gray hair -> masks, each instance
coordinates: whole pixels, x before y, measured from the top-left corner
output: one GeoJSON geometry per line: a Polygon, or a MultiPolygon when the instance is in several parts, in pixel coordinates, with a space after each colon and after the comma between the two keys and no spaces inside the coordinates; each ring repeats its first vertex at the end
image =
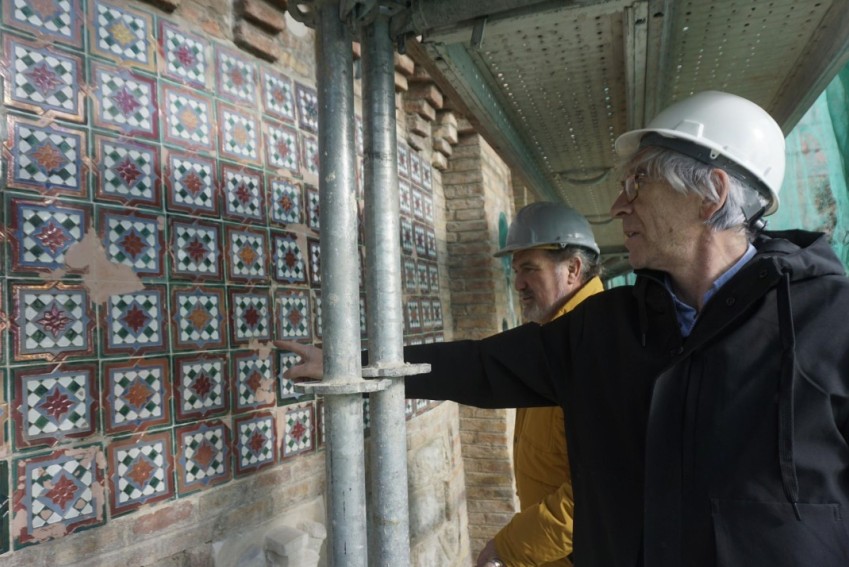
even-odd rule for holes
{"type": "MultiPolygon", "coordinates": [[[[716,167],[705,164],[693,158],[671,150],[649,146],[635,154],[626,165],[631,172],[640,169],[644,170],[649,178],[665,180],[673,189],[683,194],[696,194],[714,203],[719,201],[716,180],[712,173],[716,167]]],[[[752,219],[745,211],[760,210],[767,207],[769,202],[753,185],[736,177],[730,172],[728,172],[729,189],[725,203],[705,224],[717,231],[728,230],[739,230],[745,232],[750,241],[754,238],[754,228],[750,226],[752,219]]]]}
{"type": "Polygon", "coordinates": [[[580,277],[582,284],[597,276],[600,276],[602,271],[601,257],[593,251],[580,246],[569,245],[561,249],[552,250],[546,249],[554,261],[559,263],[567,261],[574,257],[579,257],[581,261],[581,270],[580,277]]]}

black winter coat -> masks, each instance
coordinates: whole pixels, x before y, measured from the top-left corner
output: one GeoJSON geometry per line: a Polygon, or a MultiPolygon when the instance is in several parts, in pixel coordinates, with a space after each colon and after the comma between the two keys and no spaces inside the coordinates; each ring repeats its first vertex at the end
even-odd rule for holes
{"type": "Polygon", "coordinates": [[[564,408],[575,499],[574,559],[578,567],[780,566],[849,567],[849,281],[823,235],[793,231],[763,234],[755,243],[758,253],[705,306],[689,338],[681,337],[672,301],[659,273],[641,272],[634,287],[615,288],[587,299],[574,311],[545,326],[529,324],[483,340],[416,346],[404,350],[407,361],[432,363],[432,374],[408,377],[406,393],[411,398],[449,399],[481,407],[513,407],[557,404],[564,408]]]}

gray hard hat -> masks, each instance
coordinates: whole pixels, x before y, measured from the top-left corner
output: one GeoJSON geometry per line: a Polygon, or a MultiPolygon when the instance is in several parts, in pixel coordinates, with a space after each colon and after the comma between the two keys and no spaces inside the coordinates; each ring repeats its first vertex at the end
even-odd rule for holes
{"type": "Polygon", "coordinates": [[[580,246],[598,254],[599,250],[588,222],[581,214],[565,204],[552,202],[538,202],[522,207],[509,227],[505,246],[494,254],[495,258],[519,251],[534,248],[564,248],[568,246],[580,246]]]}

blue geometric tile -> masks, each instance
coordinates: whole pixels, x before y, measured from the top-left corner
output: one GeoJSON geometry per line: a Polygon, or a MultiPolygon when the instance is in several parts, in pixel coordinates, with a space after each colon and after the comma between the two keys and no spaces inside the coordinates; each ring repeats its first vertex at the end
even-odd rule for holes
{"type": "Polygon", "coordinates": [[[301,185],[297,182],[284,178],[274,177],[270,177],[269,208],[271,222],[282,225],[295,224],[300,224],[302,221],[302,192],[301,185]]]}
{"type": "Polygon", "coordinates": [[[281,459],[312,451],[315,447],[315,409],[313,404],[309,402],[302,404],[285,407],[284,422],[284,432],[281,447],[281,459]]]}
{"type": "Polygon", "coordinates": [[[159,426],[170,424],[171,384],[167,359],[136,359],[132,360],[105,364],[103,370],[104,389],[102,406],[104,410],[104,428],[106,433],[115,434],[133,431],[138,432],[159,426]]]}
{"type": "Polygon", "coordinates": [[[34,34],[45,41],[56,41],[77,47],[82,47],[83,13],[80,0],[45,0],[37,2],[30,0],[5,0],[1,3],[3,14],[3,20],[9,27],[34,34]]]}
{"type": "Polygon", "coordinates": [[[134,73],[109,66],[92,64],[92,73],[95,95],[92,99],[94,108],[94,125],[117,131],[128,137],[143,137],[158,141],[159,131],[159,123],[155,81],[134,73]]]}
{"type": "Polygon", "coordinates": [[[433,195],[423,191],[422,199],[423,205],[423,220],[433,226],[434,220],[433,195]]]}
{"type": "Polygon", "coordinates": [[[4,42],[7,64],[4,102],[8,105],[39,113],[49,112],[54,116],[78,122],[85,122],[85,106],[80,88],[83,78],[81,58],[71,54],[42,46],[7,35],[4,42]]]}
{"type": "Polygon", "coordinates": [[[163,232],[159,226],[159,220],[156,216],[139,213],[125,213],[110,209],[101,208],[99,216],[99,233],[105,249],[107,257],[111,262],[128,266],[141,276],[156,277],[162,276],[164,271],[163,254],[164,244],[162,240],[163,232]]]}
{"type": "Polygon", "coordinates": [[[422,159],[416,151],[410,150],[409,154],[410,162],[410,178],[413,184],[421,186],[422,180],[422,159]]]}
{"type": "Polygon", "coordinates": [[[309,263],[309,269],[310,287],[315,288],[321,288],[321,272],[320,249],[320,241],[311,238],[307,238],[307,243],[309,263]]]}
{"type": "Polygon", "coordinates": [[[419,258],[424,258],[427,256],[426,233],[426,229],[424,225],[415,221],[413,223],[413,234],[415,250],[419,258]]]}
{"type": "Polygon", "coordinates": [[[411,185],[405,180],[399,178],[399,207],[400,213],[409,216],[412,214],[412,208],[411,185]]]}
{"type": "Polygon", "coordinates": [[[422,325],[419,301],[420,300],[414,299],[407,301],[406,305],[405,314],[406,330],[410,333],[417,333],[422,331],[422,325]]]}
{"type": "MultiPolygon", "coordinates": [[[[442,329],[443,325],[442,307],[441,302],[438,298],[431,300],[432,312],[432,325],[434,329],[442,329]]],[[[441,340],[435,339],[435,342],[442,342],[441,340]]]]}
{"type": "Polygon", "coordinates": [[[420,310],[421,314],[422,326],[425,330],[431,330],[434,324],[432,304],[431,300],[425,298],[420,300],[420,310]]]}
{"type": "Polygon", "coordinates": [[[161,187],[159,151],[158,147],[136,142],[125,141],[95,134],[95,161],[98,165],[98,178],[95,184],[97,199],[116,202],[126,206],[138,205],[157,208],[161,206],[161,187]]]}
{"type": "Polygon", "coordinates": [[[193,279],[218,280],[223,280],[220,226],[216,223],[197,221],[186,221],[173,216],[170,220],[172,277],[189,277],[193,279]]]}
{"type": "Polygon", "coordinates": [[[323,320],[322,299],[320,290],[314,292],[313,301],[313,319],[315,336],[317,340],[321,340],[323,337],[323,320]]]}
{"type": "Polygon", "coordinates": [[[107,448],[107,459],[109,475],[110,513],[113,517],[137,510],[141,506],[169,499],[174,496],[173,474],[174,466],[173,461],[171,431],[138,435],[118,441],[112,441],[107,448]]]}
{"type": "Polygon", "coordinates": [[[166,178],[167,196],[167,207],[171,210],[185,212],[197,215],[218,217],[219,212],[219,199],[217,193],[217,170],[214,160],[205,158],[195,154],[172,151],[168,151],[166,160],[167,168],[166,178]]]}
{"type": "Polygon", "coordinates": [[[13,413],[16,449],[53,445],[90,436],[96,433],[99,392],[96,367],[92,365],[62,365],[58,366],[15,369],[13,413]]]}
{"type": "Polygon", "coordinates": [[[246,229],[242,230],[228,226],[226,236],[227,260],[226,264],[229,279],[247,282],[253,282],[268,281],[268,251],[265,233],[246,229]]]}
{"type": "Polygon", "coordinates": [[[438,255],[435,233],[434,229],[431,227],[426,227],[425,232],[426,249],[426,253],[427,257],[433,260],[437,260],[437,253],[438,255]]]}
{"type": "Polygon", "coordinates": [[[308,291],[292,289],[278,289],[275,293],[275,310],[277,322],[277,337],[281,339],[307,340],[311,339],[311,331],[310,300],[308,291]]]}
{"type": "Polygon", "coordinates": [[[429,281],[429,291],[432,293],[439,293],[439,273],[437,264],[433,263],[428,265],[429,281]]]}
{"type": "Polygon", "coordinates": [[[105,523],[104,498],[106,491],[104,483],[103,451],[101,445],[90,445],[69,449],[61,449],[45,454],[15,459],[13,478],[17,479],[12,506],[14,516],[12,520],[14,544],[18,548],[60,537],[105,523]]]}
{"type": "Polygon", "coordinates": [[[212,101],[206,96],[198,92],[164,83],[163,88],[163,103],[159,112],[164,116],[165,131],[164,136],[165,141],[189,150],[212,152],[215,147],[215,129],[213,123],[212,101]]]}
{"type": "Polygon", "coordinates": [[[409,178],[409,157],[410,151],[405,144],[399,142],[397,146],[397,167],[399,176],[405,178],[409,178]]]}
{"type": "Polygon", "coordinates": [[[17,188],[34,190],[47,195],[70,195],[86,199],[88,193],[88,187],[83,162],[86,152],[86,140],[84,132],[58,126],[42,127],[35,124],[9,115],[9,146],[11,150],[11,162],[8,166],[8,186],[17,188]]]}
{"type": "Polygon", "coordinates": [[[172,302],[174,329],[174,350],[207,350],[227,347],[227,320],[224,315],[226,311],[223,290],[203,287],[193,288],[172,288],[172,302]]]}
{"type": "Polygon", "coordinates": [[[423,260],[419,259],[417,263],[417,267],[418,293],[425,294],[429,292],[429,280],[428,269],[429,267],[427,262],[423,260]]]}
{"type": "Polygon", "coordinates": [[[220,156],[241,163],[246,162],[253,165],[261,165],[262,155],[260,144],[260,124],[258,118],[249,112],[242,110],[220,102],[216,105],[218,110],[219,144],[220,156]]]}
{"type": "Polygon", "coordinates": [[[220,421],[215,420],[185,426],[175,429],[178,450],[177,469],[177,491],[182,496],[229,481],[232,477],[231,461],[232,453],[230,441],[229,428],[220,421]]]}
{"type": "Polygon", "coordinates": [[[413,232],[413,226],[412,221],[404,217],[401,217],[400,222],[400,230],[401,246],[402,252],[408,255],[412,255],[413,251],[415,250],[415,246],[413,232]]]}
{"type": "Polygon", "coordinates": [[[234,288],[229,290],[230,307],[229,311],[232,322],[231,328],[232,344],[234,345],[251,341],[266,341],[272,339],[271,322],[271,310],[268,289],[264,288],[253,288],[249,291],[241,288],[234,288]]]}
{"type": "Polygon", "coordinates": [[[146,286],[143,291],[110,295],[104,310],[103,321],[105,342],[103,346],[105,354],[142,354],[150,352],[160,352],[167,349],[167,337],[164,322],[166,321],[164,288],[160,286],[146,286]]]}
{"type": "Polygon", "coordinates": [[[11,265],[12,271],[27,272],[48,272],[65,268],[65,254],[69,248],[83,239],[89,226],[90,206],[78,205],[67,203],[34,202],[17,199],[10,199],[10,232],[11,265]]]}
{"type": "Polygon", "coordinates": [[[288,123],[295,123],[296,115],[293,91],[292,80],[287,77],[264,68],[261,70],[262,86],[262,94],[263,108],[265,113],[288,123]]]}
{"type": "Polygon", "coordinates": [[[205,89],[209,82],[210,73],[209,52],[210,45],[208,41],[197,35],[181,30],[176,26],[165,20],[160,20],[160,27],[159,40],[161,57],[159,57],[161,73],[165,76],[195,88],[205,89]]]}
{"type": "Polygon", "coordinates": [[[300,357],[292,352],[278,350],[278,372],[279,398],[282,404],[286,404],[298,401],[304,399],[309,399],[312,397],[296,390],[294,382],[284,376],[285,372],[300,361],[300,357]]]}
{"type": "Polygon", "coordinates": [[[411,195],[412,213],[414,218],[420,220],[424,220],[424,213],[423,196],[421,190],[415,187],[411,188],[411,195]]]}
{"type": "Polygon", "coordinates": [[[298,175],[300,171],[299,143],[297,131],[290,127],[269,121],[264,122],[265,134],[264,140],[266,153],[266,164],[268,168],[282,170],[298,175]]]}
{"type": "Polygon", "coordinates": [[[427,192],[431,192],[433,183],[432,173],[432,169],[431,165],[427,162],[425,158],[422,158],[422,186],[427,192]]]}
{"type": "Polygon", "coordinates": [[[56,282],[42,285],[12,284],[11,293],[15,303],[12,315],[13,357],[16,360],[44,359],[50,361],[70,356],[85,356],[94,354],[92,335],[94,323],[87,290],[84,286],[67,285],[56,282]]]}
{"type": "Polygon", "coordinates": [[[254,62],[243,58],[236,52],[228,50],[216,45],[216,76],[217,94],[222,97],[238,103],[246,104],[251,108],[256,108],[258,103],[257,96],[257,67],[254,62]]]}
{"type": "Polygon", "coordinates": [[[277,460],[277,449],[275,419],[271,413],[262,411],[234,418],[235,449],[235,472],[237,477],[275,464],[277,460]]]}
{"type": "Polygon", "coordinates": [[[227,165],[222,162],[221,167],[221,173],[224,207],[224,216],[235,220],[264,222],[265,218],[265,210],[266,206],[262,172],[252,168],[227,165]]]}
{"type": "Polygon", "coordinates": [[[131,8],[121,7],[99,0],[94,0],[89,8],[89,47],[91,52],[123,65],[129,65],[151,71],[155,70],[155,52],[153,21],[152,15],[131,8]]]}
{"type": "Polygon", "coordinates": [[[272,236],[274,248],[272,276],[275,280],[291,284],[307,284],[307,274],[303,255],[296,233],[278,233],[272,232],[272,236]]]}
{"type": "Polygon", "coordinates": [[[238,413],[250,410],[276,406],[276,390],[274,366],[274,358],[270,352],[266,355],[262,355],[252,352],[240,352],[231,354],[234,398],[234,411],[238,413]]]}
{"type": "Polygon", "coordinates": [[[319,113],[318,108],[317,93],[315,89],[297,82],[295,82],[295,90],[298,110],[299,122],[299,127],[303,130],[317,134],[318,128],[319,113]]]}
{"type": "Polygon", "coordinates": [[[301,146],[303,154],[302,163],[304,174],[309,174],[317,176],[319,173],[319,145],[317,137],[306,134],[302,134],[301,139],[301,146]]]}
{"type": "Polygon", "coordinates": [[[175,404],[177,421],[192,421],[226,414],[229,410],[229,391],[227,363],[223,355],[219,356],[195,355],[175,359],[175,404]]]}
{"type": "Polygon", "coordinates": [[[412,294],[418,293],[419,287],[417,266],[416,261],[412,258],[406,257],[402,257],[402,268],[404,287],[404,292],[412,294]]]}

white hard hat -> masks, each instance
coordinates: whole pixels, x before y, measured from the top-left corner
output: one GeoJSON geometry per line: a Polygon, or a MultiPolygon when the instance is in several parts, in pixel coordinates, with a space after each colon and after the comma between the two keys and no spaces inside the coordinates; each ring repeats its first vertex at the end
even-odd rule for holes
{"type": "Polygon", "coordinates": [[[779,207],[778,195],[783,179],[785,167],[785,142],[782,130],[772,117],[762,108],[749,100],[732,94],[715,91],[705,91],[673,104],[652,119],[646,128],[627,132],[616,139],[615,148],[618,155],[624,158],[630,157],[642,147],[657,146],[677,151],[705,163],[725,170],[730,174],[748,181],[769,201],[765,215],[773,214],[779,207]]]}
{"type": "Polygon", "coordinates": [[[499,257],[518,251],[534,248],[564,248],[568,246],[580,246],[598,254],[599,248],[595,241],[591,228],[585,217],[565,204],[553,202],[535,202],[520,209],[509,228],[505,246],[493,255],[499,257]]]}

